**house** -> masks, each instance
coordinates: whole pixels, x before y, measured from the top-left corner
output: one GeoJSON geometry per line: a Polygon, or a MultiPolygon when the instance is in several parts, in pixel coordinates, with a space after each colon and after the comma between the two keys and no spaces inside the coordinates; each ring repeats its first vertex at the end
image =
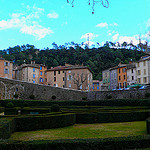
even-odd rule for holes
{"type": "Polygon", "coordinates": [[[5,78],[12,79],[13,77],[13,62],[6,60],[5,59],[1,57],[0,60],[0,77],[5,78]]]}
{"type": "Polygon", "coordinates": [[[149,84],[150,82],[150,77],[149,79],[150,75],[150,56],[146,55],[147,56],[142,56],[140,60],[136,63],[137,75],[137,84],[149,84]]]}
{"type": "Polygon", "coordinates": [[[101,84],[102,82],[98,80],[93,80],[93,91],[101,91],[101,84]]]}
{"type": "Polygon", "coordinates": [[[117,75],[118,89],[122,88],[126,88],[127,86],[127,64],[121,64],[121,62],[118,66],[117,71],[117,75]]]}
{"type": "Polygon", "coordinates": [[[45,79],[45,72],[47,69],[48,68],[44,65],[40,64],[35,64],[35,62],[33,61],[31,61],[31,64],[23,64],[20,66],[15,67],[14,69],[15,75],[14,79],[19,80],[20,80],[32,83],[39,84],[45,84],[46,80],[45,79]]]}
{"type": "Polygon", "coordinates": [[[92,83],[92,71],[86,66],[75,65],[65,64],[65,66],[59,66],[49,69],[46,71],[47,77],[47,85],[51,85],[57,87],[65,88],[76,89],[86,91],[91,91],[93,86],[92,83]]]}
{"type": "Polygon", "coordinates": [[[118,66],[115,67],[111,68],[110,69],[110,90],[117,89],[118,86],[117,73],[118,66]]]}
{"type": "Polygon", "coordinates": [[[131,63],[127,65],[127,85],[133,85],[137,83],[137,79],[136,70],[136,63],[131,63]]]}
{"type": "Polygon", "coordinates": [[[110,69],[106,70],[105,69],[102,73],[102,79],[103,83],[102,87],[102,91],[106,91],[110,90],[110,69]]]}

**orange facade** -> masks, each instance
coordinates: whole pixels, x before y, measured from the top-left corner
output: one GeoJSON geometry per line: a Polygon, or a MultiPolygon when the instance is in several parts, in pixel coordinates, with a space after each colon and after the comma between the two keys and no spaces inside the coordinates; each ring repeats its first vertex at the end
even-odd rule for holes
{"type": "Polygon", "coordinates": [[[117,76],[118,82],[118,86],[119,90],[121,88],[126,88],[127,86],[127,67],[125,66],[121,66],[123,67],[119,67],[117,70],[117,76]]]}
{"type": "Polygon", "coordinates": [[[46,84],[47,80],[46,73],[45,75],[47,68],[46,66],[40,65],[39,72],[39,84],[46,84]]]}

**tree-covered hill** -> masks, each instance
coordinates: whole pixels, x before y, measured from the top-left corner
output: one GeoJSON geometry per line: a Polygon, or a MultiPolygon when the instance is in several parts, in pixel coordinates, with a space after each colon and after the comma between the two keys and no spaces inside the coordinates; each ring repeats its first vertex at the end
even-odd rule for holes
{"type": "Polygon", "coordinates": [[[127,49],[123,48],[118,49],[114,48],[110,48],[109,46],[105,46],[98,48],[94,48],[90,49],[87,47],[84,49],[78,45],[67,47],[63,46],[57,47],[55,47],[52,49],[47,48],[43,50],[38,50],[40,49],[35,48],[35,46],[27,44],[28,45],[26,45],[11,47],[5,50],[0,50],[0,55],[7,60],[10,60],[14,62],[14,64],[20,65],[24,63],[30,63],[32,59],[33,61],[34,59],[37,64],[44,64],[48,66],[48,68],[53,67],[60,65],[64,65],[66,63],[73,64],[71,65],[78,64],[82,64],[90,67],[93,72],[93,75],[94,79],[101,79],[102,71],[111,67],[118,65],[119,62],[124,63],[128,63],[131,59],[135,62],[139,60],[141,56],[145,55],[144,53],[136,50],[127,49]]]}

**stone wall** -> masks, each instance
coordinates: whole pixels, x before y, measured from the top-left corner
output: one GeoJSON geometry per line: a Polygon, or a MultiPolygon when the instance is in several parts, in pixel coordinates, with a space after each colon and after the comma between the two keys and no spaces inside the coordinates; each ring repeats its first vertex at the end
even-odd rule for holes
{"type": "Polygon", "coordinates": [[[15,94],[18,95],[18,99],[30,99],[28,98],[32,95],[34,95],[35,98],[33,99],[40,100],[52,100],[52,96],[56,96],[56,99],[54,100],[82,100],[82,98],[87,96],[87,94],[88,93],[75,90],[66,89],[49,86],[36,84],[25,82],[20,81],[16,80],[12,80],[3,78],[0,78],[0,99],[14,99],[14,96],[15,94]]]}
{"type": "Polygon", "coordinates": [[[52,100],[52,96],[56,96],[56,99],[54,100],[82,100],[83,97],[87,97],[87,100],[101,100],[108,99],[109,96],[113,97],[110,99],[141,99],[145,98],[145,94],[148,93],[150,93],[150,89],[136,90],[116,91],[99,91],[83,92],[81,91],[68,89],[55,87],[44,85],[30,83],[17,80],[6,79],[4,78],[0,78],[0,99],[14,99],[14,94],[18,95],[18,99],[30,99],[29,97],[33,94],[35,98],[33,99],[40,100],[52,100]]]}
{"type": "Polygon", "coordinates": [[[110,99],[108,98],[109,96],[113,97],[111,99],[143,99],[145,98],[145,94],[148,93],[150,93],[150,89],[144,89],[138,90],[134,89],[136,90],[131,90],[115,91],[98,91],[88,92],[87,97],[88,100],[99,100],[110,99]]]}

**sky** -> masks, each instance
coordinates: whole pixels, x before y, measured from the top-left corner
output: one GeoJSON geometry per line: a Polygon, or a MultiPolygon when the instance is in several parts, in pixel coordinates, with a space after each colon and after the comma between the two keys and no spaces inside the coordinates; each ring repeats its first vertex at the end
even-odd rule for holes
{"type": "Polygon", "coordinates": [[[107,8],[103,7],[99,0],[99,2],[95,4],[94,10],[94,14],[92,14],[93,10],[92,8],[93,0],[92,0],[88,6],[89,0],[74,0],[73,6],[72,8],[71,0],[67,4],[67,0],[0,0],[0,50],[6,49],[18,45],[23,45],[29,44],[33,45],[37,48],[41,49],[48,48],[46,47],[52,48],[52,43],[55,42],[59,46],[72,41],[79,44],[83,43],[86,44],[89,35],[90,45],[95,45],[95,48],[98,42],[102,46],[106,41],[117,42],[123,43],[125,41],[128,43],[133,42],[133,44],[138,44],[139,35],[143,42],[149,39],[150,27],[150,0],[109,0],[109,7],[107,8]]]}

